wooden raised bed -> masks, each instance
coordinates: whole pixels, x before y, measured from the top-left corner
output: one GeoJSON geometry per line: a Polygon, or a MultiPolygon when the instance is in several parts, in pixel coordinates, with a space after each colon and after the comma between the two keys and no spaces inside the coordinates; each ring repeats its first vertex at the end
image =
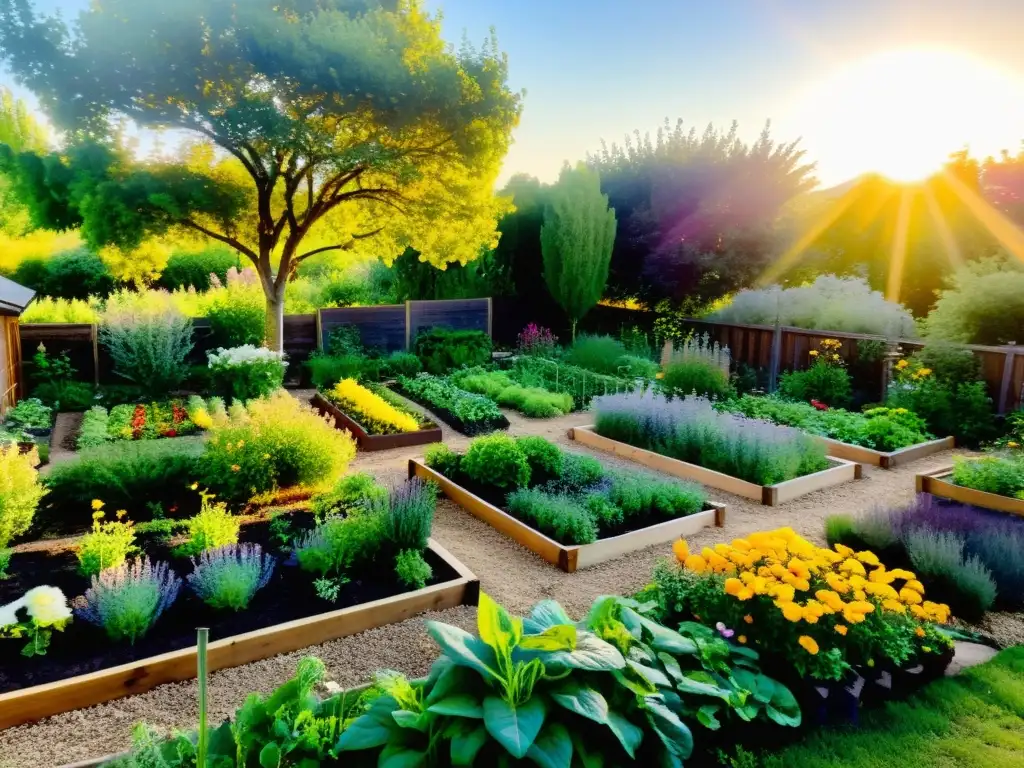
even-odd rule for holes
{"type": "MultiPolygon", "coordinates": [[[[477,577],[432,538],[427,546],[459,574],[458,578],[422,589],[217,640],[209,644],[208,665],[211,672],[249,663],[404,620],[422,612],[478,603],[480,586],[477,577]]],[[[70,711],[144,692],[163,684],[191,679],[197,675],[196,646],[179,650],[112,668],[32,687],[0,694],[0,730],[70,711]]]]}
{"type": "Polygon", "coordinates": [[[598,435],[591,426],[570,428],[568,437],[589,447],[606,451],[670,475],[696,481],[706,486],[715,488],[771,506],[776,506],[821,489],[838,485],[861,477],[862,469],[860,464],[843,459],[829,456],[834,466],[815,473],[773,485],[763,486],[699,466],[636,447],[598,435]]]}
{"type": "Polygon", "coordinates": [[[917,493],[930,493],[931,495],[995,511],[1024,516],[1024,500],[956,485],[950,480],[954,468],[950,465],[933,471],[917,474],[915,478],[917,493]]]}
{"type": "Polygon", "coordinates": [[[417,459],[409,461],[409,477],[417,476],[435,482],[448,497],[475,516],[567,573],[571,573],[652,545],[666,543],[694,534],[708,526],[724,526],[726,506],[715,502],[708,502],[711,509],[585,545],[564,545],[552,539],[511,515],[477,496],[445,476],[428,467],[417,459]]]}
{"type": "Polygon", "coordinates": [[[891,452],[883,452],[821,436],[815,436],[817,440],[824,444],[830,456],[873,466],[889,469],[900,464],[905,464],[955,447],[954,437],[947,437],[916,444],[891,452]]]}
{"type": "Polygon", "coordinates": [[[310,404],[320,413],[328,415],[335,419],[335,426],[339,429],[346,429],[354,436],[360,449],[366,451],[376,451],[434,443],[442,441],[442,429],[434,425],[412,432],[387,435],[371,434],[357,422],[323,396],[317,391],[310,404]]]}

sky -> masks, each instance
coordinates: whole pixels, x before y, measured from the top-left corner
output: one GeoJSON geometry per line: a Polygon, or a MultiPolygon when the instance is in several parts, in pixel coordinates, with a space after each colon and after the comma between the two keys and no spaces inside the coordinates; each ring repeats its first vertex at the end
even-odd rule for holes
{"type": "MultiPolygon", "coordinates": [[[[457,44],[465,33],[472,42],[483,41],[492,26],[509,58],[511,87],[526,90],[523,116],[502,172],[502,180],[519,171],[553,181],[564,161],[574,162],[635,130],[653,133],[663,121],[681,119],[701,131],[709,122],[725,128],[735,119],[744,139],[755,139],[768,119],[777,140],[800,140],[822,183],[830,186],[870,170],[910,175],[966,144],[979,156],[1017,148],[1024,137],[1024,48],[1019,41],[1024,22],[1024,0],[635,0],[631,3],[602,0],[424,0],[429,7],[443,11],[445,36],[457,44]],[[927,54],[901,56],[907,49],[927,54]]],[[[87,0],[38,0],[40,7],[73,16],[87,0]]]]}

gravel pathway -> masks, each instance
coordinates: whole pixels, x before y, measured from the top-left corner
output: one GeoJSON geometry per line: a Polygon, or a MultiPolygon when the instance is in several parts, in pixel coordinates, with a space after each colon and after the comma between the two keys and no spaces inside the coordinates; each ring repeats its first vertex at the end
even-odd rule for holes
{"type": "MultiPolygon", "coordinates": [[[[433,536],[480,577],[483,589],[512,610],[520,613],[542,598],[554,598],[573,615],[581,616],[599,594],[625,594],[644,586],[655,562],[668,554],[668,546],[655,546],[571,575],[563,573],[445,499],[439,502],[433,536]]],[[[362,683],[377,668],[393,668],[416,677],[425,673],[438,653],[423,629],[426,617],[473,629],[476,609],[463,607],[420,617],[293,653],[213,674],[211,681],[211,717],[215,720],[230,715],[250,691],[267,692],[290,677],[300,657],[313,654],[324,660],[333,679],[344,686],[362,683]]],[[[54,717],[36,724],[0,732],[0,765],[4,768],[42,768],[120,751],[129,745],[130,726],[141,720],[162,728],[191,728],[197,715],[195,681],[162,686],[149,693],[54,717]]],[[[823,519],[834,512],[859,513],[879,503],[894,504],[913,498],[915,473],[950,463],[951,451],[889,471],[865,468],[864,479],[812,494],[775,509],[711,489],[711,498],[729,504],[725,530],[707,528],[690,541],[699,547],[762,529],[787,525],[812,540],[823,544],[823,519]]],[[[540,434],[573,451],[593,454],[609,466],[635,470],[637,465],[582,447],[566,438],[567,428],[591,423],[591,414],[579,413],[540,422],[507,411],[512,434],[540,434]]],[[[408,459],[422,454],[422,447],[374,453],[360,453],[351,467],[395,482],[406,476],[408,459]]],[[[1024,615],[991,614],[982,627],[1008,644],[1024,641],[1024,615]]],[[[445,440],[454,447],[463,448],[470,440],[445,427],[445,440]]],[[[298,398],[312,393],[296,391],[298,398]]]]}

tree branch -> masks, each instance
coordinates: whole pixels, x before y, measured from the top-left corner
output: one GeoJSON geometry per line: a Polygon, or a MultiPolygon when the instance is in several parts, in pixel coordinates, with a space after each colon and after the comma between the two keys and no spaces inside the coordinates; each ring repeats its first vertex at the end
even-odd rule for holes
{"type": "Polygon", "coordinates": [[[235,238],[211,230],[190,219],[185,219],[180,221],[181,225],[194,229],[209,237],[224,243],[250,258],[254,263],[258,263],[258,256],[254,251],[243,244],[235,238]]]}
{"type": "Polygon", "coordinates": [[[380,227],[371,231],[352,235],[350,241],[346,243],[320,247],[307,252],[293,258],[292,263],[296,264],[312,256],[325,252],[336,250],[346,250],[351,247],[354,241],[368,238],[376,235],[383,231],[384,227],[380,227]]]}

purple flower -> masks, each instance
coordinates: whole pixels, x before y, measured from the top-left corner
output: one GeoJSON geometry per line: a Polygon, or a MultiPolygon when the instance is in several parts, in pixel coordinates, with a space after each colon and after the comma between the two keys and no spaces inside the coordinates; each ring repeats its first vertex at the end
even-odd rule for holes
{"type": "Polygon", "coordinates": [[[717,631],[725,638],[732,638],[734,634],[734,630],[727,628],[723,622],[717,622],[716,627],[717,631]]]}

